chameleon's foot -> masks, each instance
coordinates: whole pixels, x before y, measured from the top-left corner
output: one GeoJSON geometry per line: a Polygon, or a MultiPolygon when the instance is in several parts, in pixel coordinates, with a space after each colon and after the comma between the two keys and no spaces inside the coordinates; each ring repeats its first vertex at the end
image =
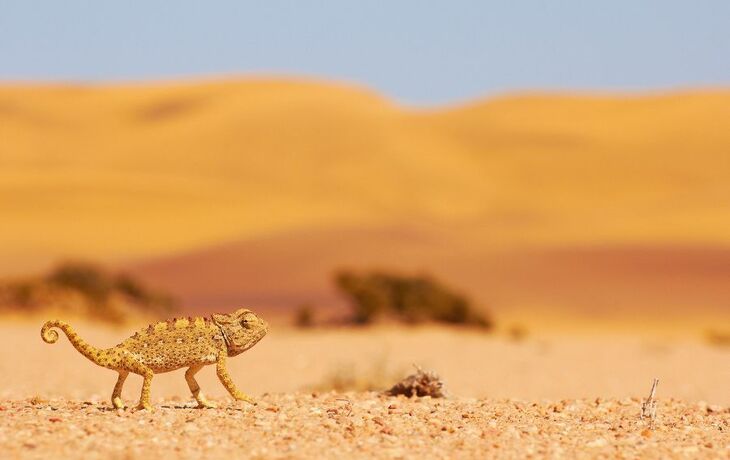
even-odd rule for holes
{"type": "Polygon", "coordinates": [[[205,398],[202,394],[199,394],[196,398],[198,404],[197,408],[208,408],[212,409],[217,408],[216,404],[211,402],[205,398]]]}
{"type": "Polygon", "coordinates": [[[114,397],[112,400],[112,404],[115,409],[125,409],[126,407],[121,398],[119,397],[114,397]]]}
{"type": "Polygon", "coordinates": [[[141,402],[136,406],[135,411],[146,410],[152,412],[153,410],[153,408],[150,403],[146,402],[141,402]]]}
{"type": "Polygon", "coordinates": [[[244,401],[255,406],[257,403],[256,401],[247,395],[242,393],[240,393],[234,396],[235,400],[240,401],[244,401]]]}

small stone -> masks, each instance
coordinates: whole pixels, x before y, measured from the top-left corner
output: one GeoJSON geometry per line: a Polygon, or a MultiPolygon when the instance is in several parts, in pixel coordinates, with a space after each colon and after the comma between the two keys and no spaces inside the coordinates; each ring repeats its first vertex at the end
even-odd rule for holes
{"type": "Polygon", "coordinates": [[[586,447],[591,447],[591,448],[607,446],[608,442],[606,439],[602,438],[598,438],[588,443],[587,442],[586,447]]]}

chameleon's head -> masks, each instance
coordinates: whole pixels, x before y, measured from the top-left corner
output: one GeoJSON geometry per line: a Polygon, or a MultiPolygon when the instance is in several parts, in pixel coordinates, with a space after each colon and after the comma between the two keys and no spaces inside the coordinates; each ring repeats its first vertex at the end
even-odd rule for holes
{"type": "Polygon", "coordinates": [[[212,315],[213,322],[220,327],[224,335],[228,349],[228,356],[235,356],[252,347],[260,340],[264,337],[268,330],[268,323],[262,319],[250,310],[246,309],[240,309],[230,314],[216,314],[212,315]]]}

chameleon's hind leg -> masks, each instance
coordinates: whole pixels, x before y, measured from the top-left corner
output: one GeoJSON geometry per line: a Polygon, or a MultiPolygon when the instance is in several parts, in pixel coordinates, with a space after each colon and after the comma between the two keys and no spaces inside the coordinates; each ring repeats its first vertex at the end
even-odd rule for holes
{"type": "Polygon", "coordinates": [[[206,399],[202,393],[200,387],[198,383],[194,377],[197,372],[201,370],[204,366],[201,364],[197,364],[190,367],[185,373],[185,378],[192,394],[195,398],[198,403],[198,408],[216,408],[217,406],[206,399]]]}
{"type": "Polygon", "coordinates": [[[128,370],[143,377],[143,383],[139,402],[135,410],[152,410],[152,407],[150,403],[150,391],[151,383],[154,373],[149,367],[133,359],[128,359],[125,364],[128,370]]]}
{"type": "Polygon", "coordinates": [[[219,353],[216,365],[217,376],[223,385],[233,398],[238,401],[245,401],[256,406],[256,402],[249,396],[237,389],[230,376],[228,373],[226,365],[226,359],[227,353],[224,351],[219,353]]]}
{"type": "Polygon", "coordinates": [[[119,375],[112,394],[112,399],[111,401],[114,408],[119,409],[124,409],[125,406],[121,398],[122,389],[125,381],[130,371],[123,370],[119,370],[119,375]]]}

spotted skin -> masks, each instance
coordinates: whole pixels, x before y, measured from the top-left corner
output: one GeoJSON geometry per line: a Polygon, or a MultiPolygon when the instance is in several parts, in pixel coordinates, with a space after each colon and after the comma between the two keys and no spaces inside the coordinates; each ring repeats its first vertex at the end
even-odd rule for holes
{"type": "Polygon", "coordinates": [[[112,348],[99,349],[87,343],[66,322],[55,320],[46,322],[41,329],[41,336],[46,343],[55,343],[59,336],[56,328],[64,332],[73,346],[82,354],[97,365],[117,371],[119,376],[112,393],[111,403],[115,408],[124,409],[124,404],[121,398],[123,385],[130,372],[143,377],[142,391],[137,409],[153,410],[150,401],[150,387],[154,375],[187,367],[185,378],[192,394],[198,403],[198,407],[215,407],[202,393],[194,375],[205,366],[215,364],[217,377],[233,398],[255,404],[251,398],[236,388],[226,368],[227,358],[235,356],[255,345],[268,332],[268,324],[248,309],[240,309],[230,314],[217,314],[204,318],[189,318],[175,319],[150,325],[112,348]]]}

